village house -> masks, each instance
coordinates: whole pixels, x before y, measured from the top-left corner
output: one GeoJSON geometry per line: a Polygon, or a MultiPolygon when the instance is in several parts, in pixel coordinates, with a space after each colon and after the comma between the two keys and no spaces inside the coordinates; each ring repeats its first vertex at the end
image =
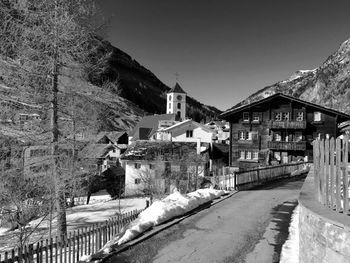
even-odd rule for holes
{"type": "Polygon", "coordinates": [[[230,124],[230,138],[229,165],[243,169],[274,164],[287,163],[298,161],[312,161],[312,141],[316,138],[336,137],[340,135],[338,124],[347,120],[350,120],[350,116],[341,112],[283,94],[276,94],[252,103],[229,110],[220,115],[221,118],[227,120],[230,124]]]}
{"type": "Polygon", "coordinates": [[[152,138],[154,140],[181,142],[197,142],[198,139],[202,142],[209,143],[211,144],[215,138],[216,132],[201,124],[194,121],[190,119],[189,119],[179,122],[169,127],[161,128],[156,132],[152,138]]]}
{"type": "Polygon", "coordinates": [[[103,173],[108,169],[112,167],[121,167],[120,161],[120,157],[125,150],[125,147],[120,148],[119,146],[112,144],[89,144],[80,151],[79,156],[79,160],[83,160],[87,163],[90,168],[95,168],[98,173],[103,173]]]}
{"type": "Polygon", "coordinates": [[[196,142],[180,142],[158,141],[138,141],[131,144],[121,158],[125,171],[125,196],[142,195],[150,182],[156,183],[158,188],[165,193],[170,191],[178,182],[188,180],[189,175],[202,176],[207,175],[209,170],[209,152],[208,154],[209,144],[203,146],[196,142]]]}

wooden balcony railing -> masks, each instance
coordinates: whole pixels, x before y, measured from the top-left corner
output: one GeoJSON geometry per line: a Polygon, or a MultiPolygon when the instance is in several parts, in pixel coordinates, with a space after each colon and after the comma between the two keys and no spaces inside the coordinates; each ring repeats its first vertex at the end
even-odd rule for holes
{"type": "Polygon", "coordinates": [[[306,121],[271,121],[270,126],[270,128],[275,129],[306,129],[306,121]]]}
{"type": "Polygon", "coordinates": [[[298,150],[302,151],[306,150],[306,143],[305,141],[295,142],[289,142],[273,141],[269,141],[268,144],[268,148],[276,150],[291,150],[298,151],[298,150]]]}

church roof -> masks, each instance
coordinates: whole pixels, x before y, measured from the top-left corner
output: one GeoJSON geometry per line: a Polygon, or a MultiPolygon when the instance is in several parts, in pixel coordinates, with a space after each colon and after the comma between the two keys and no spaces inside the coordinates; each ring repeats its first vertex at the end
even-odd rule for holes
{"type": "Polygon", "coordinates": [[[181,93],[186,94],[186,93],[176,81],[175,87],[174,85],[173,89],[172,87],[168,93],[181,93]]]}

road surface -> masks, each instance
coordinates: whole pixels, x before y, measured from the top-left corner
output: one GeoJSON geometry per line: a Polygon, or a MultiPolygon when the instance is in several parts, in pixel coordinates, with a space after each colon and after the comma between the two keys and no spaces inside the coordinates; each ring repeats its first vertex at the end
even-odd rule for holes
{"type": "Polygon", "coordinates": [[[239,192],[231,197],[186,219],[127,251],[109,258],[108,262],[130,263],[137,262],[169,263],[174,262],[189,263],[199,262],[203,263],[224,262],[245,262],[250,263],[255,262],[264,263],[279,262],[279,256],[282,246],[288,235],[288,227],[291,214],[297,203],[297,200],[304,178],[299,178],[274,183],[268,186],[262,187],[256,189],[239,192]]]}

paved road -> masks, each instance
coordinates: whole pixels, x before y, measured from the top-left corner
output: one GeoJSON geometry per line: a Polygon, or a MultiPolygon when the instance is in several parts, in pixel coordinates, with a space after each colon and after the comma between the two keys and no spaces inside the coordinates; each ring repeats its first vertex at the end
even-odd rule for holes
{"type": "Polygon", "coordinates": [[[149,251],[151,258],[134,260],[132,256],[141,250],[137,247],[128,252],[128,258],[121,255],[111,258],[110,262],[152,262],[157,263],[176,262],[187,263],[199,262],[203,263],[224,262],[257,262],[261,263],[268,262],[279,262],[279,254],[283,243],[287,237],[288,226],[291,213],[295,205],[304,179],[299,179],[275,183],[267,187],[263,187],[258,189],[240,192],[227,199],[184,220],[180,223],[151,238],[142,248],[143,251],[149,251]],[[155,252],[146,246],[153,246],[157,243],[155,252]]]}

